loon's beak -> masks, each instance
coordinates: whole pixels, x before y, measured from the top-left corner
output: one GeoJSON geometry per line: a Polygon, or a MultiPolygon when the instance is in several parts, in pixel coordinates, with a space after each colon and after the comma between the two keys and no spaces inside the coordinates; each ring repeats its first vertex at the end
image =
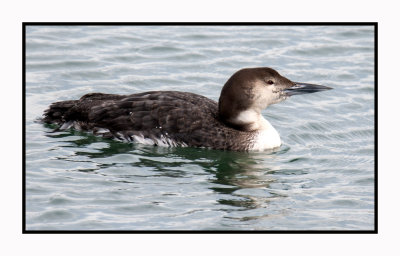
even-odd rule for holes
{"type": "Polygon", "coordinates": [[[312,84],[295,82],[295,84],[289,88],[285,89],[284,91],[287,96],[297,95],[304,94],[313,93],[317,92],[322,91],[333,89],[333,88],[321,85],[312,84]]]}

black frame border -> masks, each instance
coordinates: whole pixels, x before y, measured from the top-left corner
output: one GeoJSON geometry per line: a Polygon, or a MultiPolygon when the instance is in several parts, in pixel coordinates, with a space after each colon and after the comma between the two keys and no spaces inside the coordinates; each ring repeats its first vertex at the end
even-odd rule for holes
{"type": "Polygon", "coordinates": [[[153,234],[157,233],[166,234],[180,233],[185,234],[378,234],[378,22],[23,22],[22,25],[22,234],[128,234],[153,234]],[[26,27],[29,26],[374,26],[374,129],[374,203],[374,230],[27,230],[26,227],[26,27]]]}

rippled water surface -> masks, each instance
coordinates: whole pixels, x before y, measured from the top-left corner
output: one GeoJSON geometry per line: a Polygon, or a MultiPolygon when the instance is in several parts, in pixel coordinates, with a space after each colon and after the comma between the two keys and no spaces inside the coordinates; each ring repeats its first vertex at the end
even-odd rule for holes
{"type": "Polygon", "coordinates": [[[290,27],[278,26],[195,26],[28,26],[26,30],[26,229],[31,230],[333,230],[373,230],[374,223],[374,27],[362,26],[294,26],[290,27]],[[169,148],[119,142],[72,130],[52,133],[55,127],[36,122],[50,103],[62,100],[76,99],[88,92],[98,92],[128,94],[152,90],[175,90],[193,92],[218,100],[221,87],[234,72],[243,67],[270,66],[293,81],[316,83],[334,87],[334,90],[302,96],[295,96],[282,103],[271,106],[262,113],[280,133],[284,145],[277,151],[244,153],[192,148],[169,148]]]}

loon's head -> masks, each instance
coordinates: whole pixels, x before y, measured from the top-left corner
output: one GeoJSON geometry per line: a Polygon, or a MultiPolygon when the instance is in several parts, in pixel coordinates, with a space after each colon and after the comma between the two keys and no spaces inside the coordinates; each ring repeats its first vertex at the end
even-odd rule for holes
{"type": "Polygon", "coordinates": [[[262,129],[262,121],[261,111],[268,106],[282,101],[293,95],[310,93],[332,89],[326,86],[294,82],[282,76],[272,68],[264,67],[252,68],[241,69],[231,76],[222,89],[219,101],[219,116],[222,121],[236,128],[247,131],[262,129]]]}

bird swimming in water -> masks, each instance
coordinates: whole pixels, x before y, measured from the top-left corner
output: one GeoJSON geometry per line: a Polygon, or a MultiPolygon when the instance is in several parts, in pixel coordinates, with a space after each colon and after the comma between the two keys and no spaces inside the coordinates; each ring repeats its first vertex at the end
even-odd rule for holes
{"type": "Polygon", "coordinates": [[[90,93],[83,96],[78,100],[71,100],[52,103],[44,113],[43,122],[58,124],[61,131],[72,127],[78,130],[92,131],[95,135],[122,140],[154,145],[200,147],[222,150],[244,151],[272,149],[281,146],[280,136],[273,126],[262,116],[261,111],[272,104],[278,103],[293,95],[312,93],[332,89],[326,86],[305,83],[293,82],[282,76],[272,68],[264,67],[242,69],[233,74],[223,86],[218,103],[203,96],[192,93],[175,91],[152,91],[127,95],[95,93],[90,93]]]}

